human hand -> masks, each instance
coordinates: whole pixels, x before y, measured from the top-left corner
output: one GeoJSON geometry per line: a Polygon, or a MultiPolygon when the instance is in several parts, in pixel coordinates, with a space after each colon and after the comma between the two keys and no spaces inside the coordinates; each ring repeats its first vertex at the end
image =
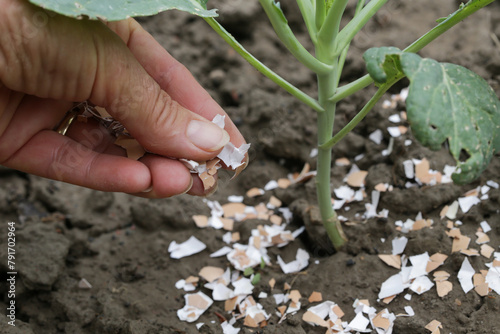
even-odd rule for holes
{"type": "Polygon", "coordinates": [[[167,197],[187,192],[194,195],[204,195],[214,189],[204,190],[200,180],[192,175],[182,163],[169,157],[203,161],[211,160],[229,140],[237,147],[244,143],[244,139],[232,122],[226,118],[225,131],[209,121],[217,114],[226,115],[222,109],[196,81],[185,67],[175,60],[133,19],[108,23],[86,20],[78,20],[47,12],[24,1],[0,0],[0,117],[0,164],[17,170],[98,190],[124,192],[146,197],[167,197]],[[113,144],[115,138],[95,122],[73,122],[65,137],[53,130],[75,102],[86,100],[104,108],[117,120],[121,122],[135,139],[149,152],[138,161],[128,159],[123,149],[113,144]]]}

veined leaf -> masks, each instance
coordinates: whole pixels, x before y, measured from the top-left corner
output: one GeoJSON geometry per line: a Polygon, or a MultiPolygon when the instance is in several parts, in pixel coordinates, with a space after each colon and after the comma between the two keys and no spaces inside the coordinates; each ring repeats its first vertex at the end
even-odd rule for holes
{"type": "Polygon", "coordinates": [[[208,0],[110,0],[106,1],[98,0],[83,0],[79,1],[61,0],[29,0],[34,4],[46,9],[53,11],[66,16],[80,18],[85,16],[91,19],[102,19],[108,21],[115,21],[125,19],[131,17],[153,15],[163,11],[174,9],[188,12],[203,17],[215,17],[217,14],[215,9],[207,10],[206,4],[208,0]]]}
{"type": "Polygon", "coordinates": [[[450,152],[458,163],[459,171],[452,176],[455,183],[464,184],[475,180],[487,166],[494,153],[500,149],[500,101],[493,90],[484,79],[473,72],[461,66],[447,63],[440,63],[431,59],[424,59],[415,54],[405,53],[401,55],[401,64],[404,72],[410,80],[409,94],[406,101],[408,118],[415,137],[423,144],[434,150],[439,149],[444,141],[448,140],[450,152]],[[468,159],[461,163],[460,156],[464,150],[468,155],[468,159]]]}
{"type": "Polygon", "coordinates": [[[367,67],[367,71],[377,84],[382,84],[395,77],[401,73],[401,67],[399,63],[399,56],[402,52],[401,50],[395,47],[382,47],[378,48],[372,48],[367,50],[363,55],[367,67]]]}
{"type": "Polygon", "coordinates": [[[364,57],[367,63],[367,70],[375,81],[380,85],[388,82],[390,78],[402,73],[410,79],[409,95],[406,101],[408,118],[414,135],[422,144],[434,150],[439,150],[444,142],[448,141],[450,152],[457,162],[458,170],[452,177],[455,183],[464,184],[472,181],[478,177],[487,166],[495,152],[500,150],[500,101],[493,90],[484,79],[473,72],[461,66],[447,63],[440,63],[431,59],[424,59],[414,53],[405,53],[396,48],[374,48],[366,51],[364,57]],[[465,161],[460,160],[465,157],[465,161]]]}

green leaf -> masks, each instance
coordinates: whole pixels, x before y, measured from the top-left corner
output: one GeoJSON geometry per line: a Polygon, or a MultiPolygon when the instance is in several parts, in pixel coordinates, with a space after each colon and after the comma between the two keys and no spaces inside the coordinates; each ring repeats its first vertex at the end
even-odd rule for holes
{"type": "Polygon", "coordinates": [[[444,142],[448,140],[450,152],[457,162],[459,169],[453,176],[454,183],[464,184],[475,180],[487,166],[495,151],[500,151],[500,101],[486,81],[473,72],[465,68],[454,64],[440,63],[431,59],[424,59],[413,53],[403,53],[401,57],[401,64],[404,72],[410,80],[409,95],[406,101],[408,117],[414,135],[421,143],[435,150],[439,149],[444,142]],[[469,157],[464,161],[459,161],[464,151],[469,157]]]}
{"type": "Polygon", "coordinates": [[[255,274],[251,281],[252,284],[255,285],[259,283],[261,279],[261,277],[260,273],[256,273],[258,274],[255,274]]]}
{"type": "Polygon", "coordinates": [[[245,269],[243,273],[244,276],[247,277],[253,274],[254,273],[254,269],[251,267],[249,267],[245,269]]]}
{"type": "Polygon", "coordinates": [[[281,6],[280,2],[276,2],[273,0],[272,3],[272,7],[274,11],[278,14],[278,16],[280,19],[284,24],[288,24],[288,22],[281,8],[281,6]]]}
{"type": "Polygon", "coordinates": [[[377,84],[382,84],[401,75],[401,66],[399,63],[399,56],[402,52],[401,50],[395,47],[381,47],[377,48],[368,49],[362,56],[366,63],[367,71],[377,84]]]}
{"type": "Polygon", "coordinates": [[[80,18],[85,16],[91,19],[102,19],[108,21],[115,21],[125,19],[131,17],[153,15],[163,11],[174,9],[188,12],[203,17],[215,17],[217,14],[215,9],[207,10],[206,4],[208,0],[110,0],[106,1],[98,0],[84,0],[80,1],[60,0],[29,0],[34,4],[46,9],[53,11],[66,16],[80,18]]]}

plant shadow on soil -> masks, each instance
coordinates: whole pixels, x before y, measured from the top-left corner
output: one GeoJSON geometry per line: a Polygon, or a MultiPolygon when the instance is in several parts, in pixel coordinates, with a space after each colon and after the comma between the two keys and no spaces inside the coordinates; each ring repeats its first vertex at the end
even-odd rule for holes
{"type": "MultiPolygon", "coordinates": [[[[148,200],[121,194],[102,193],[23,174],[2,168],[0,172],[0,221],[5,224],[9,221],[17,222],[17,263],[19,274],[16,287],[17,327],[8,326],[5,320],[0,323],[0,333],[131,333],[222,333],[216,312],[225,315],[223,303],[216,303],[197,321],[206,323],[201,329],[178,319],[176,311],[184,306],[184,291],[175,288],[175,281],[198,273],[206,264],[225,268],[229,265],[225,257],[211,258],[207,255],[221,248],[223,231],[196,228],[191,216],[210,213],[202,199],[185,196],[161,200],[148,200]],[[208,249],[197,255],[177,260],[170,258],[167,250],[171,241],[183,242],[193,235],[204,242],[208,249]],[[92,283],[92,289],[78,289],[81,277],[92,283]]],[[[364,155],[356,164],[368,173],[365,190],[369,195],[376,184],[386,182],[394,186],[394,192],[382,193],[379,208],[389,209],[388,219],[360,219],[366,201],[350,205],[350,210],[342,209],[338,213],[355,223],[344,227],[349,240],[346,250],[332,255],[321,229],[310,225],[302,237],[285,247],[269,249],[273,264],[263,269],[261,282],[254,289],[255,298],[261,291],[271,293],[267,282],[273,277],[277,283],[273,293],[281,293],[285,282],[302,293],[302,310],[278,324],[273,297],[260,300],[268,313],[273,314],[265,328],[254,330],[237,323],[241,333],[324,333],[324,329],[310,326],[301,319],[308,306],[307,295],[320,290],[324,300],[333,300],[344,310],[347,322],[355,316],[352,305],[356,298],[368,299],[379,311],[386,307],[395,314],[405,313],[404,306],[411,305],[416,316],[396,318],[394,333],[429,333],[424,327],[435,318],[443,323],[443,333],[496,333],[500,327],[500,297],[494,293],[482,298],[474,290],[464,295],[456,275],[465,256],[453,253],[441,268],[452,274],[453,291],[444,298],[438,298],[435,288],[408,301],[400,295],[388,305],[376,301],[381,284],[398,271],[384,264],[376,255],[391,252],[391,240],[403,234],[396,230],[395,221],[415,218],[417,212],[434,221],[433,227],[408,233],[407,255],[451,253],[451,242],[439,214],[443,206],[451,203],[468,190],[491,180],[500,181],[500,157],[496,155],[482,177],[471,185],[461,187],[450,184],[406,189],[402,161],[413,158],[429,160],[433,169],[439,170],[453,162],[445,150],[433,152],[419,145],[409,133],[395,139],[393,152],[386,157],[382,153],[389,143],[388,115],[404,110],[404,104],[392,109],[383,109],[380,102],[369,116],[333,150],[336,158],[364,155]],[[302,273],[284,275],[275,261],[278,254],[287,262],[292,260],[298,248],[308,249],[312,264],[302,273]],[[367,138],[376,129],[383,130],[384,140],[379,146],[367,138]],[[403,145],[407,139],[413,140],[410,146],[403,145]]],[[[309,155],[315,144],[316,118],[313,112],[280,89],[242,60],[200,19],[178,12],[169,12],[139,20],[174,57],[187,66],[201,83],[225,109],[251,144],[251,165],[235,181],[222,174],[218,192],[209,199],[226,203],[228,195],[244,195],[246,191],[300,170],[305,162],[316,165],[309,155]]],[[[434,25],[435,20],[455,10],[458,1],[406,0],[388,4],[354,41],[343,80],[350,80],[366,73],[360,58],[366,48],[387,45],[404,47],[434,25]]],[[[466,66],[486,79],[500,96],[500,47],[491,36],[500,36],[500,5],[493,3],[421,52],[425,56],[466,66]]],[[[214,1],[213,5],[220,8],[221,22],[256,56],[299,88],[312,94],[316,90],[315,78],[294,60],[279,43],[256,1],[214,1]]],[[[490,244],[497,250],[500,243],[500,190],[491,189],[488,199],[475,206],[466,214],[459,212],[462,233],[473,237],[481,221],[487,220],[492,227],[490,244]]],[[[315,203],[314,184],[313,180],[306,183],[267,192],[263,197],[244,200],[250,206],[266,201],[273,194],[296,213],[290,229],[299,228],[307,218],[307,208],[315,203]]],[[[370,96],[362,92],[340,103],[335,129],[345,124],[370,96]]],[[[291,25],[301,40],[310,48],[298,11],[293,2],[286,0],[283,5],[291,25]]],[[[332,170],[334,188],[340,186],[349,167],[337,167],[332,170]]],[[[258,222],[236,222],[235,229],[245,238],[258,222]]],[[[470,260],[476,271],[492,260],[474,256],[470,260]]],[[[7,288],[2,284],[0,308],[7,309],[7,288]]],[[[2,236],[0,255],[6,260],[6,238],[2,236]]],[[[391,93],[397,93],[405,86],[402,82],[391,93]]]]}

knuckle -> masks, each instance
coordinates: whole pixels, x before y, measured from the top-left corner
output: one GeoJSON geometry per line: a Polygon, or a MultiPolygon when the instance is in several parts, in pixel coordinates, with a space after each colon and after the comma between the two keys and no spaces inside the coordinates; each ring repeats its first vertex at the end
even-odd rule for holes
{"type": "MultiPolygon", "coordinates": [[[[153,138],[166,138],[173,137],[180,133],[183,130],[178,126],[182,121],[182,116],[183,112],[182,107],[167,94],[163,91],[159,91],[150,108],[148,108],[148,122],[151,126],[150,130],[153,138]]],[[[164,145],[164,143],[156,143],[160,144],[164,145]]]]}

